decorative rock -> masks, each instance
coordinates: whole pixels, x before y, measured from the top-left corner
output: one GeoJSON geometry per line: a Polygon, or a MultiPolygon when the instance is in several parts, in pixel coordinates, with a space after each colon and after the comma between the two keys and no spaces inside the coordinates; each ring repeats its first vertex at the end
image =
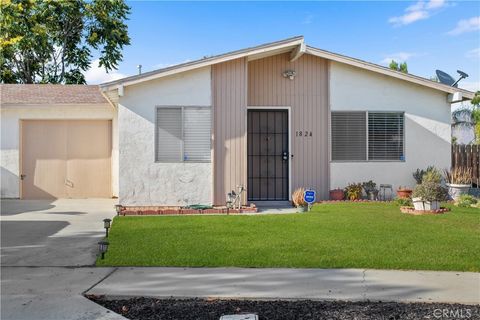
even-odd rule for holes
{"type": "Polygon", "coordinates": [[[448,208],[442,208],[435,210],[416,210],[412,207],[402,206],[401,208],[400,206],[400,211],[403,213],[414,215],[422,215],[443,214],[450,211],[450,209],[448,208]]]}

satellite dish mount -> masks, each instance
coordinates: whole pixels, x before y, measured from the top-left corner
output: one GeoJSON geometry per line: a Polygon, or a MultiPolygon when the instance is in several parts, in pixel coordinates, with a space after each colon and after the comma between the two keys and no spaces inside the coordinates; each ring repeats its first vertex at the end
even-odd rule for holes
{"type": "Polygon", "coordinates": [[[468,74],[460,70],[457,70],[457,73],[459,73],[460,77],[456,80],[451,76],[447,73],[440,70],[436,70],[436,74],[440,82],[440,83],[448,85],[453,87],[457,87],[460,80],[461,80],[468,77],[468,74]]]}

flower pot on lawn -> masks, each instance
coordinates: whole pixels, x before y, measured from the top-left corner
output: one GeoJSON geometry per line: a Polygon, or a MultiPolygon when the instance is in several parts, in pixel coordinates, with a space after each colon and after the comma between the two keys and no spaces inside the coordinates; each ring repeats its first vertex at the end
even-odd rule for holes
{"type": "Polygon", "coordinates": [[[335,190],[330,190],[329,194],[330,200],[339,201],[344,199],[344,191],[341,189],[333,189],[335,190]]]}
{"type": "Polygon", "coordinates": [[[455,200],[455,201],[459,199],[460,196],[464,194],[468,194],[470,187],[470,185],[468,184],[448,184],[447,182],[446,186],[448,187],[448,194],[451,199],[455,200]]]}
{"type": "Polygon", "coordinates": [[[397,197],[400,198],[405,199],[410,198],[411,194],[412,194],[412,190],[410,189],[399,189],[395,192],[397,192],[397,197]]]}
{"type": "Polygon", "coordinates": [[[440,209],[440,202],[438,201],[425,201],[421,198],[414,198],[412,199],[414,206],[415,210],[428,211],[432,210],[436,210],[440,209]]]}

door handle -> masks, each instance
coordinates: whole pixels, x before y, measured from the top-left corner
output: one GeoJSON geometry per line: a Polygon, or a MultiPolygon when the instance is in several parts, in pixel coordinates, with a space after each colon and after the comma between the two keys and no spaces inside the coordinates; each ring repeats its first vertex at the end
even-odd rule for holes
{"type": "Polygon", "coordinates": [[[284,151],[286,152],[283,152],[282,157],[283,160],[286,161],[288,160],[288,152],[284,151]]]}
{"type": "Polygon", "coordinates": [[[74,185],[73,182],[69,181],[71,180],[65,179],[65,182],[64,182],[66,186],[73,188],[74,185]]]}
{"type": "Polygon", "coordinates": [[[20,177],[21,180],[23,180],[27,177],[26,176],[25,174],[21,174],[20,177]]]}

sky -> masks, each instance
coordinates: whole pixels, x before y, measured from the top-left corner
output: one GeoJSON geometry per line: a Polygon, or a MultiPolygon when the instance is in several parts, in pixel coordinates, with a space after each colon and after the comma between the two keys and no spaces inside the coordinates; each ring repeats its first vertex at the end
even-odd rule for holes
{"type": "Polygon", "coordinates": [[[85,74],[88,84],[95,84],[139,73],[136,66],[141,64],[144,72],[209,56],[296,36],[303,35],[308,45],[386,66],[392,59],[407,62],[409,73],[429,78],[435,75],[435,70],[440,69],[457,78],[457,69],[464,71],[470,76],[459,83],[461,87],[471,90],[480,90],[480,1],[459,1],[428,0],[416,1],[351,2],[347,1],[295,2],[176,2],[126,1],[132,10],[128,23],[131,45],[124,48],[124,57],[117,70],[106,74],[99,66],[95,56],[91,69],[85,74]]]}

